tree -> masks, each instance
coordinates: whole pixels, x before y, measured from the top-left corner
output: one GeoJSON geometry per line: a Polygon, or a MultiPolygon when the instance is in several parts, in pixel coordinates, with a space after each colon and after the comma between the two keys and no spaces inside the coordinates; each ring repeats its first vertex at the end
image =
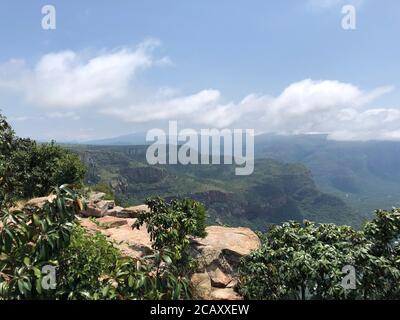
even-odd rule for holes
{"type": "Polygon", "coordinates": [[[16,200],[30,198],[38,196],[45,196],[50,192],[51,188],[65,184],[80,184],[83,180],[85,172],[85,168],[77,155],[57,145],[53,141],[49,144],[37,144],[34,140],[18,138],[4,117],[0,113],[0,204],[9,205],[16,200]]]}
{"type": "Polygon", "coordinates": [[[187,250],[190,241],[189,236],[206,237],[205,228],[206,210],[202,204],[191,199],[173,200],[169,203],[158,197],[146,199],[146,204],[150,207],[150,212],[142,212],[138,217],[132,228],[140,228],[144,223],[153,243],[153,248],[156,250],[171,252],[174,263],[179,264],[182,268],[186,267],[190,267],[191,262],[187,250]]]}
{"type": "Polygon", "coordinates": [[[274,226],[265,234],[260,235],[262,242],[262,247],[243,259],[240,268],[241,280],[238,287],[239,292],[249,299],[375,299],[400,298],[399,228],[400,220],[399,210],[386,211],[378,210],[376,219],[366,224],[363,230],[357,231],[347,226],[338,226],[331,224],[317,224],[307,221],[302,224],[291,222],[278,226],[274,226]],[[348,265],[353,266],[356,271],[356,287],[353,291],[342,286],[343,275],[342,268],[348,265]]]}
{"type": "Polygon", "coordinates": [[[55,200],[47,202],[42,208],[35,207],[22,210],[12,210],[5,208],[1,208],[0,217],[1,226],[0,231],[0,298],[18,299],[39,297],[49,295],[42,291],[42,269],[45,265],[58,266],[57,258],[60,251],[69,245],[76,214],[82,209],[78,196],[66,186],[54,189],[55,200]]]}

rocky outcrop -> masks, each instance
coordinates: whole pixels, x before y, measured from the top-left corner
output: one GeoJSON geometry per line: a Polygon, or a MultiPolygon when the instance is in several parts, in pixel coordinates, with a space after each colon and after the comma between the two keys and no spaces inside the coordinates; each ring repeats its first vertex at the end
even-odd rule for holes
{"type": "Polygon", "coordinates": [[[201,239],[197,238],[192,240],[191,247],[192,254],[198,260],[198,269],[192,280],[202,279],[202,285],[197,295],[203,299],[227,299],[231,300],[240,298],[233,289],[237,283],[237,269],[241,258],[260,246],[260,241],[256,234],[251,230],[247,228],[230,228],[218,226],[211,226],[206,229],[207,233],[206,237],[201,239]],[[204,290],[206,283],[210,286],[209,290],[204,290]]]}
{"type": "Polygon", "coordinates": [[[87,217],[91,217],[100,218],[106,216],[112,216],[120,218],[136,218],[140,212],[149,212],[149,208],[145,205],[142,205],[125,208],[117,206],[115,206],[115,202],[112,200],[102,200],[105,195],[104,193],[97,192],[93,192],[88,195],[88,201],[85,208],[82,212],[82,216],[87,217]]]}
{"type": "Polygon", "coordinates": [[[81,225],[91,232],[100,232],[103,234],[119,248],[124,255],[134,258],[139,258],[151,253],[151,244],[150,237],[145,227],[141,227],[138,231],[137,229],[133,230],[132,225],[137,219],[115,217],[111,216],[106,216],[96,219],[95,222],[86,218],[81,218],[81,225]]]}
{"type": "MultiPolygon", "coordinates": [[[[202,239],[192,239],[190,247],[191,254],[195,257],[198,262],[198,268],[195,274],[192,275],[191,280],[194,285],[196,297],[200,299],[227,300],[236,300],[241,298],[234,290],[237,280],[237,270],[240,258],[249,253],[260,246],[260,241],[255,233],[247,228],[231,228],[216,226],[206,227],[207,236],[202,239]]],[[[91,232],[101,232],[120,249],[123,254],[135,258],[142,257],[151,253],[151,243],[149,235],[144,225],[138,230],[131,227],[136,220],[133,218],[123,218],[112,216],[103,216],[95,221],[85,218],[81,219],[81,224],[91,232]]]]}
{"type": "MultiPolygon", "coordinates": [[[[237,270],[241,258],[260,246],[260,240],[254,232],[247,228],[231,228],[219,226],[211,226],[206,228],[207,236],[203,238],[191,238],[190,253],[199,263],[196,272],[192,275],[191,280],[194,286],[196,297],[200,299],[225,300],[236,300],[241,298],[234,290],[237,280],[237,270]]],[[[139,258],[152,253],[152,243],[144,225],[139,229],[131,229],[139,212],[149,212],[149,208],[145,205],[124,208],[116,206],[113,200],[103,200],[104,194],[98,193],[92,193],[89,197],[86,208],[82,210],[81,225],[91,233],[101,232],[121,250],[122,254],[134,258],[139,258]],[[88,219],[93,216],[97,219],[88,219]]],[[[48,201],[52,201],[54,196],[34,199],[27,202],[24,206],[42,206],[48,201]]]]}
{"type": "Polygon", "coordinates": [[[50,194],[49,196],[45,197],[35,198],[30,200],[23,204],[19,204],[19,209],[28,208],[32,208],[36,207],[37,208],[41,208],[48,202],[52,202],[56,197],[56,195],[50,194]]]}

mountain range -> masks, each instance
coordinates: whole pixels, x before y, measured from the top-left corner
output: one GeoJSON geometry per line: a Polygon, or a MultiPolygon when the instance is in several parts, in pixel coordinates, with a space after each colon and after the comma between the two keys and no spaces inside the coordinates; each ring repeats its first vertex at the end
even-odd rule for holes
{"type": "Polygon", "coordinates": [[[234,165],[148,165],[145,157],[146,149],[144,132],[104,140],[92,141],[88,144],[68,146],[79,153],[88,168],[87,182],[91,184],[104,183],[110,186],[121,203],[125,205],[141,204],[146,197],[157,195],[168,198],[179,197],[190,197],[202,201],[207,205],[210,215],[210,222],[236,226],[247,226],[257,229],[263,229],[269,224],[292,220],[310,219],[319,222],[331,222],[339,224],[348,224],[358,227],[371,216],[375,209],[400,206],[400,173],[399,169],[400,151],[400,143],[376,141],[362,142],[343,142],[330,140],[324,135],[265,135],[255,136],[255,170],[251,176],[243,177],[234,176],[234,165]]]}

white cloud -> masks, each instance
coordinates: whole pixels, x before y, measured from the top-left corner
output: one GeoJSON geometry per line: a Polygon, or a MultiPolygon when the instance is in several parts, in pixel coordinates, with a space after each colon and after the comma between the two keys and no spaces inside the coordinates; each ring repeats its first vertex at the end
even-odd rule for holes
{"type": "Polygon", "coordinates": [[[207,109],[214,107],[220,97],[220,92],[216,90],[204,90],[200,92],[189,96],[174,97],[169,99],[150,100],[146,103],[134,104],[124,108],[116,108],[112,107],[103,109],[102,112],[105,114],[112,115],[120,118],[125,121],[135,123],[147,122],[157,120],[161,120],[176,119],[184,117],[191,117],[195,114],[202,113],[207,109]]]}
{"type": "Polygon", "coordinates": [[[363,90],[352,84],[332,80],[318,81],[308,79],[289,85],[278,97],[251,94],[238,102],[224,102],[221,93],[217,90],[204,90],[194,95],[160,99],[142,104],[134,104],[126,108],[109,108],[102,110],[105,114],[114,116],[126,122],[139,123],[149,123],[160,120],[180,120],[188,126],[253,128],[260,133],[304,134],[313,133],[327,133],[331,139],[343,140],[400,139],[399,130],[400,110],[396,109],[374,108],[369,107],[371,103],[381,96],[391,91],[393,87],[381,87],[368,91],[363,90]]]}
{"type": "Polygon", "coordinates": [[[29,68],[21,61],[12,60],[0,67],[0,86],[22,91],[27,101],[32,104],[46,108],[76,109],[105,103],[110,100],[121,99],[126,95],[131,81],[137,74],[139,70],[162,64],[169,64],[170,60],[166,57],[157,60],[152,56],[152,52],[160,43],[156,40],[147,40],[139,45],[135,50],[124,48],[110,52],[101,52],[94,56],[87,57],[84,53],[77,53],[73,51],[64,51],[44,55],[33,68],[29,68]],[[6,74],[12,74],[11,80],[6,74]]]}
{"type": "Polygon", "coordinates": [[[65,118],[75,120],[79,120],[80,118],[81,117],[74,112],[50,112],[46,114],[46,117],[50,119],[63,119],[65,118]]]}
{"type": "Polygon", "coordinates": [[[170,63],[168,58],[155,59],[153,50],[159,45],[158,41],[150,40],[141,44],[135,49],[124,48],[92,55],[70,51],[46,54],[31,69],[23,61],[13,60],[0,66],[0,86],[8,91],[16,90],[21,92],[26,104],[33,107],[29,113],[16,116],[13,121],[26,121],[30,119],[56,119],[85,120],[79,113],[79,108],[91,108],[90,111],[99,112],[103,115],[102,121],[107,116],[121,122],[140,124],[142,128],[151,128],[157,123],[178,120],[187,127],[200,128],[219,128],[230,127],[255,129],[256,132],[294,134],[319,132],[328,134],[330,138],[343,140],[399,139],[400,108],[379,108],[373,105],[379,97],[391,91],[393,87],[381,87],[370,90],[364,90],[353,84],[332,80],[323,80],[319,81],[308,79],[290,84],[277,96],[265,94],[250,94],[238,101],[228,101],[218,89],[206,89],[187,95],[175,88],[166,86],[150,91],[139,91],[135,86],[139,70],[170,63]]]}

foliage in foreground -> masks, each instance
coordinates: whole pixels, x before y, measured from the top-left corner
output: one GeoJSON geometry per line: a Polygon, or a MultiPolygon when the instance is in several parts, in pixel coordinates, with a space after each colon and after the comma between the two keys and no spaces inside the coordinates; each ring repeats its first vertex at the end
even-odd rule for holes
{"type": "Polygon", "coordinates": [[[100,233],[88,234],[81,226],[76,226],[73,233],[70,246],[60,254],[59,278],[58,287],[55,293],[55,298],[66,299],[89,299],[93,300],[102,299],[181,299],[190,298],[190,286],[187,280],[176,276],[178,272],[167,255],[161,256],[159,252],[141,259],[136,260],[122,256],[119,250],[100,233]]]}
{"type": "Polygon", "coordinates": [[[260,235],[262,242],[261,248],[253,252],[242,260],[240,269],[241,279],[238,289],[247,299],[400,299],[400,209],[389,211],[380,210],[376,212],[376,218],[365,225],[362,231],[357,231],[347,226],[338,226],[331,224],[316,224],[305,220],[304,225],[293,222],[287,223],[280,226],[273,226],[267,233],[260,235]],[[353,266],[355,270],[356,281],[354,289],[345,289],[342,285],[342,281],[345,275],[341,270],[346,266],[353,266]]]}
{"type": "Polygon", "coordinates": [[[42,268],[49,265],[54,267],[58,265],[58,254],[69,245],[72,230],[76,214],[82,209],[81,204],[76,194],[64,185],[54,191],[56,198],[53,202],[48,202],[41,208],[27,208],[23,210],[12,210],[2,207],[0,215],[1,226],[0,231],[0,298],[24,299],[22,298],[46,297],[47,293],[43,291],[42,281],[43,279],[42,268]]]}
{"type": "Polygon", "coordinates": [[[187,299],[191,297],[191,288],[188,278],[181,276],[182,272],[172,261],[174,254],[163,247],[161,251],[154,250],[153,254],[140,259],[134,259],[122,256],[119,250],[100,233],[88,234],[79,224],[74,215],[82,209],[77,195],[65,186],[56,190],[56,199],[45,204],[44,208],[32,208],[32,210],[13,211],[3,210],[1,217],[2,226],[0,230],[0,299],[155,299],[187,299]],[[55,267],[55,288],[43,288],[44,275],[41,268],[48,265],[55,267]]]}

